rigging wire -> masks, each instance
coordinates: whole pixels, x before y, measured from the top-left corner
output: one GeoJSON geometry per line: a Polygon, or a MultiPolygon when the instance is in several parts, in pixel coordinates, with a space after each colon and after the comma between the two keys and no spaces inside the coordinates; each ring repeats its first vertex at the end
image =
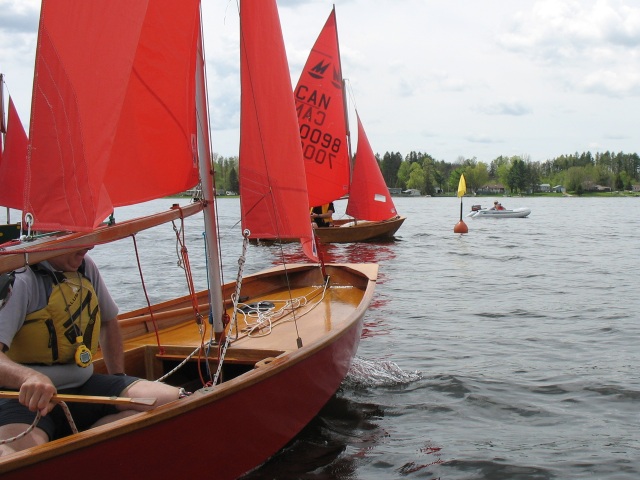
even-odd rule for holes
{"type": "Polygon", "coordinates": [[[164,353],[164,348],[161,343],[159,336],[159,332],[157,324],[146,287],[138,250],[135,233],[130,235],[134,245],[134,249],[142,287],[148,307],[148,311],[153,325],[157,343],[160,355],[164,353]]]}

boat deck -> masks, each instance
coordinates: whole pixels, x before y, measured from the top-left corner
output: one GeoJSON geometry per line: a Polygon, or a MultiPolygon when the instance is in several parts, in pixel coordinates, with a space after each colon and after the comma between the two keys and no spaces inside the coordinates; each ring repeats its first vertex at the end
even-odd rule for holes
{"type": "MultiPolygon", "coordinates": [[[[326,337],[327,333],[343,331],[355,310],[361,302],[364,290],[342,282],[338,279],[333,279],[325,291],[320,278],[317,284],[305,287],[281,288],[247,298],[239,307],[267,303],[272,307],[270,312],[262,313],[260,320],[254,309],[251,314],[237,313],[237,333],[235,327],[230,334],[232,340],[225,355],[225,365],[244,365],[248,369],[256,368],[284,354],[297,350],[300,342],[307,347],[326,337]],[[291,304],[297,305],[293,310],[291,304]]],[[[124,316],[121,322],[123,329],[126,370],[128,374],[153,380],[161,377],[193,353],[189,362],[196,363],[206,360],[210,363],[210,368],[216,368],[219,357],[218,345],[198,351],[200,346],[212,340],[211,327],[205,316],[202,330],[198,324],[189,299],[184,297],[181,302],[158,306],[153,319],[143,309],[124,316]],[[154,324],[158,326],[157,335],[154,324]]],[[[200,313],[206,315],[208,304],[204,303],[205,291],[199,294],[200,313]]],[[[226,313],[232,318],[233,307],[228,300],[226,313]]],[[[96,365],[97,371],[105,371],[99,360],[96,365]]],[[[252,291],[248,282],[246,290],[252,291]]],[[[197,376],[191,373],[190,380],[197,376]]]]}

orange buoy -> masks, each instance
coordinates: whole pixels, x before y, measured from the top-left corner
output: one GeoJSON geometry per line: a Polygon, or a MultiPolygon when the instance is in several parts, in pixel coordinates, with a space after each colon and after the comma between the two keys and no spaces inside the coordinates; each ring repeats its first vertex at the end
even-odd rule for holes
{"type": "Polygon", "coordinates": [[[454,233],[459,233],[461,234],[468,233],[468,228],[464,221],[460,220],[455,226],[454,229],[454,233]]]}

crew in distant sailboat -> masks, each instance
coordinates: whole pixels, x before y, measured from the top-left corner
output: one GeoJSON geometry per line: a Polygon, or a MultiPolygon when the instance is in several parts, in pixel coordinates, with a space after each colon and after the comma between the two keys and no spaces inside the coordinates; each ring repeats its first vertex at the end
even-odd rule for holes
{"type": "Polygon", "coordinates": [[[315,227],[328,227],[333,226],[333,221],[332,216],[335,212],[333,201],[329,203],[321,206],[312,207],[310,216],[315,227]]]}
{"type": "MultiPolygon", "coordinates": [[[[109,293],[94,262],[86,255],[88,248],[76,252],[66,253],[16,272],[12,290],[0,311],[0,386],[4,389],[20,391],[19,399],[0,399],[0,440],[14,437],[15,441],[0,445],[0,456],[47,442],[71,433],[65,414],[52,397],[57,393],[114,397],[155,397],[157,406],[178,399],[182,393],[178,388],[162,383],[145,380],[125,374],[122,340],[117,320],[118,308],[109,293]],[[93,368],[93,358],[99,344],[109,375],[95,374],[93,368]],[[36,427],[26,435],[20,437],[34,421],[38,411],[42,416],[36,427]]],[[[128,404],[123,408],[102,404],[71,403],[68,407],[78,429],[82,430],[128,416],[138,411],[151,409],[148,405],[128,404]]]]}

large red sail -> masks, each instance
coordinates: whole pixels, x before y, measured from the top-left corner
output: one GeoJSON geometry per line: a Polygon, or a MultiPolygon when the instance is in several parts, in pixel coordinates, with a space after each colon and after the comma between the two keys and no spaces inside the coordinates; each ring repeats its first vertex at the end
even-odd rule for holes
{"type": "Polygon", "coordinates": [[[243,230],[248,229],[252,238],[284,239],[300,239],[306,254],[315,261],[315,255],[312,251],[312,232],[309,214],[304,167],[290,77],[278,13],[274,0],[243,0],[240,10],[241,72],[241,117],[239,163],[239,179],[243,230]]]}
{"type": "Polygon", "coordinates": [[[339,198],[349,193],[350,162],[347,135],[347,127],[335,10],[332,11],[315,43],[302,72],[294,93],[305,162],[305,166],[310,206],[322,205],[339,198]]]}
{"type": "Polygon", "coordinates": [[[389,219],[397,216],[397,212],[361,122],[357,114],[358,132],[358,142],[350,194],[347,206],[346,213],[354,218],[372,221],[380,221],[389,219]]]}
{"type": "Polygon", "coordinates": [[[186,190],[197,184],[195,98],[195,52],[199,29],[199,0],[43,0],[36,58],[24,211],[34,214],[36,230],[59,230],[88,231],[97,226],[113,211],[113,207],[141,202],[186,190]]]}
{"type": "Polygon", "coordinates": [[[2,157],[0,160],[0,205],[20,210],[23,205],[23,189],[25,178],[25,172],[28,142],[27,136],[12,99],[9,98],[8,120],[7,124],[4,149],[2,157]]]}

